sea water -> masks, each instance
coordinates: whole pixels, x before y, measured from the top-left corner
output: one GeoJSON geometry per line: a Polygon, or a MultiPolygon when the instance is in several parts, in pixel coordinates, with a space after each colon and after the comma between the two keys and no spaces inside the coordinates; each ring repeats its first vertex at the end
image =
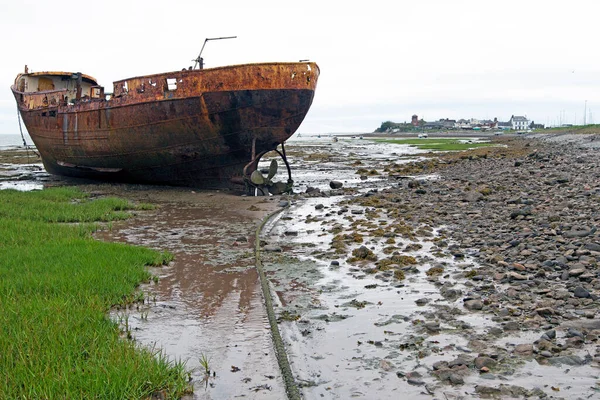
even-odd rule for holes
{"type": "MultiPolygon", "coordinates": [[[[18,134],[0,134],[0,149],[10,147],[23,146],[23,141],[22,137],[18,134]]],[[[25,135],[25,140],[28,146],[32,146],[34,144],[29,137],[25,135]]]]}

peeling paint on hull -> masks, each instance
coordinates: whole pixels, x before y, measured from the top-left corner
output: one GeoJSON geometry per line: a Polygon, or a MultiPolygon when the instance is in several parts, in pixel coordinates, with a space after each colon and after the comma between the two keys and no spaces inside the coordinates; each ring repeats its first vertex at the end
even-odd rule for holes
{"type": "MultiPolygon", "coordinates": [[[[52,174],[108,180],[206,187],[227,187],[243,181],[243,168],[257,155],[276,148],[295,132],[310,108],[319,74],[318,66],[313,63],[272,63],[233,66],[202,70],[190,70],[132,78],[114,83],[114,93],[110,99],[105,99],[103,91],[91,77],[79,78],[76,90],[72,81],[78,77],[70,73],[19,74],[12,88],[23,120],[42,158],[45,168],[52,174]],[[52,90],[39,90],[41,82],[52,90]],[[43,79],[53,79],[53,83],[44,83],[43,79]],[[78,91],[79,99],[71,100],[78,91]]],[[[245,173],[249,174],[257,167],[254,163],[245,173]]]]}

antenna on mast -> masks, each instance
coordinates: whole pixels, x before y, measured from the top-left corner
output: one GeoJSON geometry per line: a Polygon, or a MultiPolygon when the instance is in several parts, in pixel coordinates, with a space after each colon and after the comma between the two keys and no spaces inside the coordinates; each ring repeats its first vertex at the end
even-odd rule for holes
{"type": "Polygon", "coordinates": [[[237,36],[231,36],[227,37],[207,38],[206,38],[204,42],[200,52],[197,58],[191,61],[195,61],[194,70],[199,64],[199,69],[203,69],[203,59],[201,56],[202,53],[207,41],[215,40],[230,39],[237,38],[237,36]]]}

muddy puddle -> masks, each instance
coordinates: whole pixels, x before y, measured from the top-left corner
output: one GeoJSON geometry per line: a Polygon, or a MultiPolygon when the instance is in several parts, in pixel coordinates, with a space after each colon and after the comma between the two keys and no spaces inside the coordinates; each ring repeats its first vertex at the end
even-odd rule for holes
{"type": "Polygon", "coordinates": [[[254,264],[254,232],[261,217],[278,206],[275,201],[262,198],[252,198],[209,192],[181,194],[179,189],[169,189],[160,195],[138,191],[134,197],[152,199],[160,208],[138,215],[134,220],[114,224],[111,230],[101,232],[98,236],[101,240],[117,241],[169,251],[176,257],[170,265],[152,270],[159,280],[142,288],[146,301],[139,309],[117,310],[111,316],[123,326],[125,319],[134,339],[145,345],[161,348],[173,359],[186,361],[194,386],[194,399],[222,399],[241,398],[280,399],[285,398],[283,383],[274,354],[260,286],[254,264]],[[211,372],[208,378],[205,372],[206,361],[211,372]]]}

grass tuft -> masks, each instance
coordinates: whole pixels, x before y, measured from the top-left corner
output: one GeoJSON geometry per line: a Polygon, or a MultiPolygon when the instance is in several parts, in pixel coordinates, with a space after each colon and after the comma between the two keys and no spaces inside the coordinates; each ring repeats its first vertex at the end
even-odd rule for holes
{"type": "Polygon", "coordinates": [[[134,298],[138,284],[151,278],[145,266],[163,264],[173,256],[144,248],[114,243],[104,243],[92,239],[91,234],[97,227],[96,222],[127,218],[135,206],[124,200],[111,198],[90,200],[87,195],[73,188],[57,188],[34,192],[0,191],[0,364],[0,398],[148,398],[159,392],[169,398],[176,398],[189,391],[185,363],[171,361],[160,351],[141,347],[134,342],[122,339],[118,325],[106,316],[110,308],[128,298],[134,298]]]}

